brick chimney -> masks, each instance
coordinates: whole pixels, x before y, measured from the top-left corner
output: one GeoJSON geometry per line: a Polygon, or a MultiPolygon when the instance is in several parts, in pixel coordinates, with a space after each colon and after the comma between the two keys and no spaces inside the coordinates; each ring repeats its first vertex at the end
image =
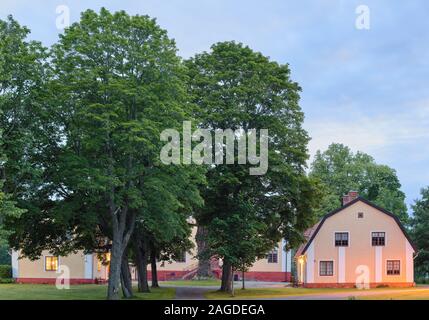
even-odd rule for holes
{"type": "Polygon", "coordinates": [[[349,193],[343,196],[343,206],[354,200],[359,197],[359,195],[357,191],[349,191],[349,193]]]}

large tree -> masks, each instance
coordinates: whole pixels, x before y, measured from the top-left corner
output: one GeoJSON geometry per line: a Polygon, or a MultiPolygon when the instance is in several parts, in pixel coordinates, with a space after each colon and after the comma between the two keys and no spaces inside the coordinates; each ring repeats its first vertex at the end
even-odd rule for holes
{"type": "Polygon", "coordinates": [[[160,162],[160,152],[164,144],[159,137],[163,129],[181,129],[183,120],[188,120],[185,75],[175,44],[157,24],[155,20],[145,16],[129,16],[124,11],[112,13],[103,8],[99,13],[89,10],[82,13],[80,21],[68,28],[53,47],[51,64],[54,75],[49,85],[50,103],[49,118],[45,121],[57,130],[52,134],[49,157],[44,159],[44,168],[48,172],[43,187],[49,200],[42,206],[35,201],[35,208],[21,219],[9,223],[14,232],[10,238],[16,248],[24,248],[23,254],[36,259],[42,250],[47,249],[58,254],[64,254],[81,249],[90,250],[110,250],[111,254],[108,293],[108,299],[118,299],[121,274],[121,264],[125,265],[124,253],[129,249],[130,240],[137,224],[144,223],[149,211],[155,214],[164,214],[162,210],[156,212],[153,200],[157,203],[170,204],[169,212],[183,210],[186,206],[181,199],[192,198],[197,202],[201,202],[194,181],[199,181],[199,173],[189,166],[166,166],[160,162]],[[188,188],[185,196],[181,187],[188,188]]]}
{"type": "MultiPolygon", "coordinates": [[[[237,142],[234,146],[235,153],[234,164],[214,164],[209,167],[207,175],[207,185],[202,192],[205,203],[204,210],[197,215],[198,224],[208,228],[208,235],[211,245],[210,252],[223,259],[223,279],[221,289],[229,291],[231,287],[232,260],[226,252],[233,252],[236,244],[233,238],[223,239],[218,227],[225,223],[231,231],[237,214],[250,221],[259,221],[264,227],[253,225],[247,231],[259,232],[265,230],[263,237],[275,243],[283,236],[293,244],[298,243],[302,237],[301,232],[313,222],[312,210],[315,188],[305,175],[308,135],[302,127],[304,115],[298,104],[300,87],[290,79],[290,71],[288,65],[281,65],[239,43],[225,42],[213,45],[210,52],[201,53],[187,61],[189,73],[189,88],[193,101],[197,105],[196,116],[201,128],[230,130],[243,130],[248,134],[250,129],[268,129],[268,153],[269,165],[265,174],[250,175],[248,170],[254,166],[248,162],[238,165],[237,152],[237,142]],[[241,201],[252,205],[254,209],[250,211],[237,210],[241,201]]],[[[265,151],[258,148],[260,154],[265,151]]],[[[247,239],[254,238],[248,234],[247,239]]]]}
{"type": "Polygon", "coordinates": [[[135,226],[146,200],[145,189],[157,190],[163,182],[155,178],[150,186],[145,180],[157,172],[162,165],[159,158],[161,148],[160,133],[167,128],[178,128],[186,114],[183,108],[186,104],[183,71],[174,42],[168,38],[167,33],[156,24],[155,20],[145,16],[129,16],[123,11],[112,14],[103,8],[98,14],[90,10],[83,13],[80,21],[67,29],[54,49],[54,61],[61,98],[60,111],[65,120],[63,126],[67,143],[62,159],[68,169],[65,182],[69,190],[84,197],[79,200],[97,204],[98,212],[108,223],[111,233],[111,256],[108,295],[110,299],[118,299],[121,263],[123,254],[127,247],[135,226]]]}
{"type": "Polygon", "coordinates": [[[417,255],[415,259],[415,268],[418,275],[427,277],[429,273],[429,204],[429,187],[421,189],[421,198],[415,201],[414,205],[412,205],[413,213],[411,220],[411,234],[414,242],[418,249],[417,255]]]}
{"type": "Polygon", "coordinates": [[[0,20],[0,175],[0,245],[3,252],[7,247],[7,239],[11,233],[2,226],[7,219],[19,217],[27,209],[31,208],[33,200],[36,196],[43,180],[43,168],[40,164],[40,158],[43,157],[46,144],[46,138],[50,133],[49,129],[42,126],[40,121],[45,114],[46,106],[43,101],[43,97],[46,93],[43,88],[48,76],[46,65],[47,51],[39,42],[27,40],[29,29],[22,26],[9,15],[6,20],[0,20]]]}
{"type": "Polygon", "coordinates": [[[332,143],[325,152],[317,151],[311,166],[310,177],[321,180],[322,184],[323,197],[321,199],[321,205],[317,215],[321,216],[341,206],[341,199],[343,195],[352,190],[358,191],[361,196],[390,211],[397,215],[405,224],[408,220],[407,208],[405,202],[405,194],[400,190],[401,186],[395,170],[385,165],[377,164],[371,156],[362,152],[353,153],[350,148],[342,144],[332,143]]]}

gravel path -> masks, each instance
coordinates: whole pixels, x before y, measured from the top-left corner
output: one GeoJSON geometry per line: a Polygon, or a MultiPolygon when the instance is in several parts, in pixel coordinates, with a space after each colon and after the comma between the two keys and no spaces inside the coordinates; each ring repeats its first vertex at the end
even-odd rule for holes
{"type": "Polygon", "coordinates": [[[205,300],[204,294],[205,292],[214,290],[218,287],[200,287],[179,286],[175,287],[176,291],[176,295],[175,299],[178,300],[205,300]]]}

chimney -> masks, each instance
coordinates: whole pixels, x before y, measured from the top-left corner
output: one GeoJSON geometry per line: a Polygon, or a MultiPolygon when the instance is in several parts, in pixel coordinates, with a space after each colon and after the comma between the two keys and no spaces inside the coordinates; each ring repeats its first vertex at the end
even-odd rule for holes
{"type": "Polygon", "coordinates": [[[357,191],[349,191],[349,193],[343,196],[343,206],[349,203],[359,197],[359,195],[357,191]]]}

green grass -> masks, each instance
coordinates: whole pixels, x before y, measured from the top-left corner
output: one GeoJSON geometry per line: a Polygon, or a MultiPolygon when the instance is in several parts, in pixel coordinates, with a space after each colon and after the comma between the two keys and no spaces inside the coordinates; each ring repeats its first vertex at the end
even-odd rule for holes
{"type": "Polygon", "coordinates": [[[356,297],[357,300],[429,300],[429,289],[403,289],[403,290],[396,292],[366,296],[356,297]]]}
{"type": "Polygon", "coordinates": [[[220,286],[221,283],[220,280],[214,279],[211,279],[207,280],[184,280],[168,281],[164,281],[160,282],[160,285],[165,284],[177,286],[220,286]]]}
{"type": "Polygon", "coordinates": [[[300,295],[317,294],[350,292],[351,294],[358,289],[339,289],[335,288],[323,289],[296,288],[295,288],[286,287],[282,288],[251,288],[242,290],[238,287],[235,291],[235,297],[232,297],[228,294],[223,292],[215,291],[206,292],[205,297],[208,299],[234,299],[257,298],[274,298],[279,297],[300,295]]]}
{"type": "MultiPolygon", "coordinates": [[[[106,299],[107,289],[107,285],[72,285],[69,290],[59,290],[53,285],[18,284],[0,284],[0,300],[102,300],[106,299]]],[[[175,288],[157,288],[155,289],[151,289],[151,293],[139,293],[135,290],[135,299],[152,300],[162,300],[173,299],[175,296],[175,288]]]]}
{"type": "Polygon", "coordinates": [[[313,295],[326,295],[338,293],[346,293],[349,295],[343,299],[368,300],[429,300],[429,289],[417,288],[375,288],[370,290],[370,294],[363,296],[358,295],[357,293],[361,294],[363,291],[356,289],[332,288],[309,289],[311,288],[295,288],[286,287],[282,288],[250,288],[245,290],[237,289],[235,291],[235,297],[231,297],[230,294],[217,291],[210,291],[205,294],[206,299],[238,299],[277,298],[290,296],[313,295]],[[380,294],[375,294],[373,293],[380,290],[380,294]]]}

